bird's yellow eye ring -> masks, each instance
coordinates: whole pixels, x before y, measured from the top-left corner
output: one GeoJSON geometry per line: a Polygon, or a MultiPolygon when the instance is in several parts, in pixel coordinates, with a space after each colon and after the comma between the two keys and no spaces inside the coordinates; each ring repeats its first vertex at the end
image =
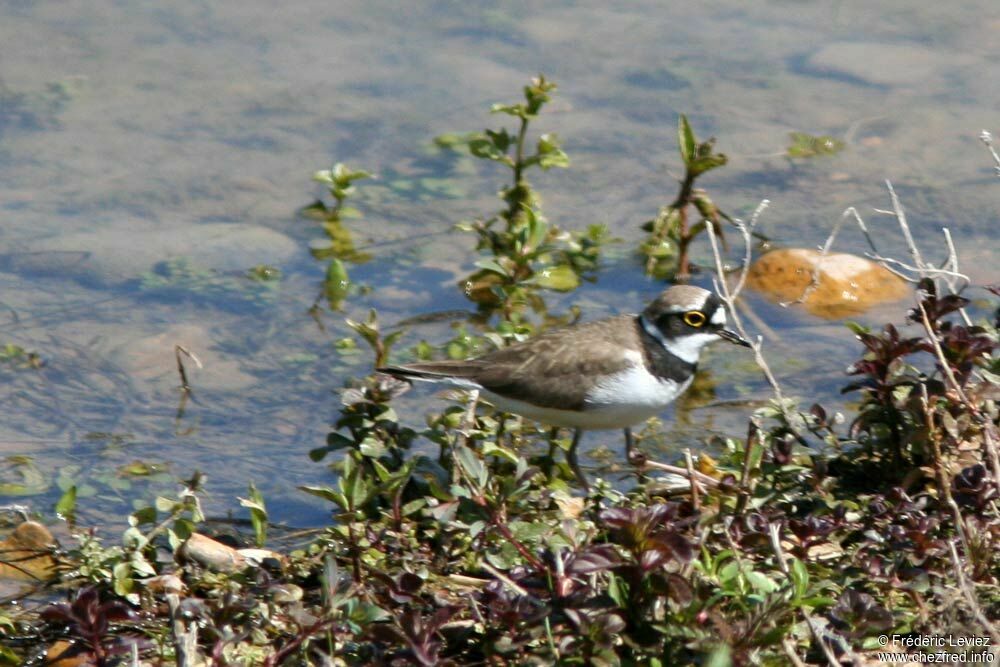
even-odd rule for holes
{"type": "Polygon", "coordinates": [[[685,323],[690,326],[696,328],[703,326],[706,321],[706,317],[701,311],[690,311],[685,313],[683,317],[685,323]]]}

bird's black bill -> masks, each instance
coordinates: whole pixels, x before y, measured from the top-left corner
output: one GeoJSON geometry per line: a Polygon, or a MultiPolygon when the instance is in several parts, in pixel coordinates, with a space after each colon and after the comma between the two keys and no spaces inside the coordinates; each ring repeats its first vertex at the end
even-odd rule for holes
{"type": "Polygon", "coordinates": [[[751,343],[733,331],[726,329],[720,329],[716,331],[717,335],[725,340],[734,344],[746,347],[751,347],[751,343]]]}

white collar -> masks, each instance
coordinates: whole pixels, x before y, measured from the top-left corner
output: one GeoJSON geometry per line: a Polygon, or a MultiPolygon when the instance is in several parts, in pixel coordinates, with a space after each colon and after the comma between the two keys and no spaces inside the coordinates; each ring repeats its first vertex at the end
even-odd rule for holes
{"type": "Polygon", "coordinates": [[[639,317],[640,323],[644,331],[658,341],[663,347],[669,351],[670,348],[667,339],[661,330],[654,325],[643,313],[639,317]]]}

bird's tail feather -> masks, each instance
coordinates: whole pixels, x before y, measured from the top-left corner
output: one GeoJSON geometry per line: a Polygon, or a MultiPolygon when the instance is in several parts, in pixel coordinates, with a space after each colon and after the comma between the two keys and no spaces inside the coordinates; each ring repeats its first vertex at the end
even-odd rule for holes
{"type": "Polygon", "coordinates": [[[388,366],[376,368],[377,372],[386,374],[401,379],[415,380],[431,382],[446,382],[459,385],[476,384],[474,377],[477,369],[467,361],[439,361],[435,362],[420,362],[397,366],[388,366]]]}

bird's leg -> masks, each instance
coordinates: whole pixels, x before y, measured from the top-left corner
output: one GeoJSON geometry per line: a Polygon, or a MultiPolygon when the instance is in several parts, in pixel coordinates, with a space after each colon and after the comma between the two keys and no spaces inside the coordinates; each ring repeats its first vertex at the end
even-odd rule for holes
{"type": "Polygon", "coordinates": [[[635,449],[633,435],[630,428],[626,427],[624,430],[626,459],[632,466],[641,467],[646,463],[646,457],[644,453],[635,449]]]}
{"type": "Polygon", "coordinates": [[[556,442],[559,436],[559,427],[553,427],[549,434],[549,446],[547,455],[543,460],[543,471],[547,477],[551,478],[552,474],[552,470],[555,460],[555,454],[557,447],[556,442]]]}
{"type": "Polygon", "coordinates": [[[578,463],[576,450],[581,438],[582,430],[578,428],[575,429],[572,442],[566,456],[569,466],[585,491],[589,491],[589,484],[578,463]]]}

